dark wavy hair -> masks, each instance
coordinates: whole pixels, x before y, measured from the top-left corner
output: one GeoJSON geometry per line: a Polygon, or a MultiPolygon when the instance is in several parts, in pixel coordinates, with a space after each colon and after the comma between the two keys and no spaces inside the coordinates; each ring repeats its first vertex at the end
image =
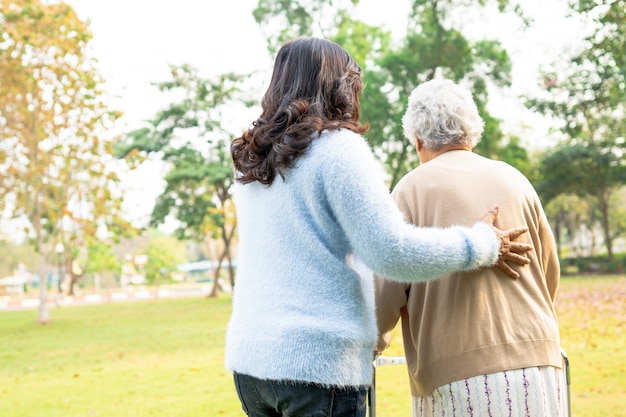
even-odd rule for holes
{"type": "Polygon", "coordinates": [[[288,42],[278,51],[270,84],[261,102],[262,113],[249,129],[231,142],[231,154],[237,174],[237,181],[244,183],[258,181],[269,186],[279,174],[284,180],[286,171],[294,166],[296,159],[304,153],[314,139],[324,130],[349,129],[360,134],[364,134],[368,127],[359,124],[359,97],[363,89],[361,69],[351,56],[339,45],[327,40],[311,37],[303,37],[288,42]]]}

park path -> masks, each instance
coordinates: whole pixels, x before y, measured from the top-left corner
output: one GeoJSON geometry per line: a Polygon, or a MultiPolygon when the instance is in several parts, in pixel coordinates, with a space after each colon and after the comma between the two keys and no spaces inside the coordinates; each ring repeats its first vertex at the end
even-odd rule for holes
{"type": "MultiPolygon", "coordinates": [[[[126,290],[121,289],[116,291],[82,293],[77,295],[71,296],[64,295],[59,297],[58,293],[53,292],[49,292],[47,302],[50,307],[57,307],[106,303],[124,302],[184,297],[205,296],[209,294],[211,290],[211,285],[202,285],[200,286],[173,286],[165,288],[155,288],[145,287],[133,288],[126,290]]],[[[37,295],[17,297],[19,296],[0,295],[0,312],[7,311],[34,309],[38,308],[40,301],[37,295]]]]}

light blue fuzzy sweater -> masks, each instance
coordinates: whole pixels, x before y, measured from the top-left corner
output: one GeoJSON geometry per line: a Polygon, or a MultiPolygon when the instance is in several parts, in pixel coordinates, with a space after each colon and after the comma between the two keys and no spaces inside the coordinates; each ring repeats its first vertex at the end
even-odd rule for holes
{"type": "Polygon", "coordinates": [[[295,168],[288,171],[284,181],[279,177],[268,188],[259,183],[236,184],[234,192],[239,232],[238,268],[233,297],[233,308],[226,339],[225,364],[229,370],[263,379],[303,381],[332,386],[370,385],[372,378],[372,357],[377,337],[371,275],[357,273],[347,260],[354,253],[371,270],[397,281],[421,281],[438,277],[456,270],[467,270],[492,265],[497,259],[499,242],[489,225],[479,222],[471,228],[423,229],[407,224],[393,202],[383,180],[382,169],[363,138],[350,131],[342,130],[323,133],[298,160],[295,168]]]}

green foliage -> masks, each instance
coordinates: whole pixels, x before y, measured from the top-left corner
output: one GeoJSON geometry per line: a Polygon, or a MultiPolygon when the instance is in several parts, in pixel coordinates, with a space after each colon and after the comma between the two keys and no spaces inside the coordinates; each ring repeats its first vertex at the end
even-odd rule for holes
{"type": "Polygon", "coordinates": [[[339,23],[336,28],[336,32],[329,38],[343,47],[356,61],[360,65],[362,69],[367,70],[369,65],[374,65],[373,58],[379,56],[389,47],[391,40],[391,33],[380,27],[366,24],[352,18],[350,12],[346,10],[339,10],[337,13],[339,19],[339,23]]]}
{"type": "Polygon", "coordinates": [[[608,274],[623,273],[626,268],[626,259],[622,256],[616,257],[612,260],[609,260],[606,255],[598,255],[594,256],[590,256],[573,258],[572,260],[576,268],[576,273],[583,274],[608,274]]]}
{"type": "Polygon", "coordinates": [[[111,245],[107,243],[99,241],[95,241],[88,246],[87,257],[85,264],[85,273],[105,273],[110,272],[118,273],[121,269],[121,263],[115,254],[111,245]]]}
{"type": "Polygon", "coordinates": [[[552,115],[555,119],[563,121],[562,130],[566,138],[555,151],[547,153],[543,159],[544,178],[539,188],[547,200],[563,193],[573,193],[582,197],[589,197],[593,205],[592,212],[598,213],[596,217],[603,231],[605,245],[608,252],[609,261],[613,262],[612,243],[615,238],[624,234],[624,226],[620,216],[624,211],[624,206],[615,203],[617,194],[626,183],[626,161],[623,156],[626,149],[626,121],[624,117],[626,98],[626,57],[625,2],[621,0],[596,2],[582,0],[572,3],[573,10],[588,18],[593,33],[586,38],[583,48],[561,65],[555,64],[555,69],[542,73],[546,92],[543,97],[527,100],[531,108],[552,115]]]}
{"type": "Polygon", "coordinates": [[[593,142],[561,143],[556,147],[546,151],[542,157],[541,164],[543,175],[543,180],[537,184],[537,188],[545,203],[560,194],[568,193],[584,197],[590,195],[600,197],[611,193],[611,191],[626,181],[626,167],[621,165],[621,156],[617,150],[602,147],[593,142]]]}
{"type": "Polygon", "coordinates": [[[507,145],[499,148],[497,158],[508,163],[516,168],[526,176],[529,177],[532,173],[532,165],[526,148],[520,144],[521,138],[514,136],[509,136],[507,145]]]}
{"type": "Polygon", "coordinates": [[[599,25],[600,30],[594,36],[590,37],[593,47],[584,53],[589,56],[593,56],[596,61],[600,61],[601,57],[610,57],[608,60],[613,62],[612,68],[617,70],[622,77],[626,76],[625,70],[626,66],[626,15],[623,10],[626,10],[626,1],[622,0],[604,0],[600,1],[590,0],[579,0],[572,3],[572,7],[576,12],[585,14],[596,15],[596,20],[599,25]]]}
{"type": "Polygon", "coordinates": [[[612,213],[613,208],[610,203],[614,194],[618,192],[626,182],[626,168],[621,151],[608,143],[588,141],[574,141],[563,143],[551,150],[545,152],[541,161],[542,179],[536,183],[536,187],[545,204],[560,195],[567,194],[573,194],[583,198],[590,197],[594,204],[593,210],[598,211],[598,219],[604,234],[604,241],[609,254],[609,260],[612,260],[612,241],[624,231],[622,222],[615,223],[615,217],[612,213]]]}
{"type": "Polygon", "coordinates": [[[171,237],[160,235],[161,234],[152,233],[146,253],[147,257],[147,262],[144,268],[145,275],[147,280],[150,284],[164,283],[170,279],[170,273],[177,270],[177,265],[187,261],[185,254],[186,250],[184,242],[171,237]]]}

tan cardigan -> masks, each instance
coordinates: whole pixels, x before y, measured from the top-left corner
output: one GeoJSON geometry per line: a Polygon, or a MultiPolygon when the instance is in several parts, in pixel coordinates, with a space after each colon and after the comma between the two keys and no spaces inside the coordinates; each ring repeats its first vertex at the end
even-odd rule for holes
{"type": "MultiPolygon", "coordinates": [[[[495,225],[502,230],[527,224],[529,231],[517,240],[532,243],[534,250],[528,253],[531,263],[527,266],[514,265],[521,276],[516,281],[494,267],[473,272],[456,273],[423,284],[403,284],[376,277],[376,299],[379,330],[383,334],[392,330],[401,317],[405,351],[411,382],[412,396],[427,396],[437,387],[472,376],[526,367],[550,365],[561,368],[558,325],[553,305],[559,281],[560,271],[554,238],[535,190],[526,178],[510,165],[484,158],[469,151],[455,150],[440,155],[407,174],[393,191],[394,198],[407,220],[420,226],[470,225],[481,218],[494,203],[501,207],[495,225]]],[[[379,342],[379,349],[385,349],[384,334],[379,342]]]]}

